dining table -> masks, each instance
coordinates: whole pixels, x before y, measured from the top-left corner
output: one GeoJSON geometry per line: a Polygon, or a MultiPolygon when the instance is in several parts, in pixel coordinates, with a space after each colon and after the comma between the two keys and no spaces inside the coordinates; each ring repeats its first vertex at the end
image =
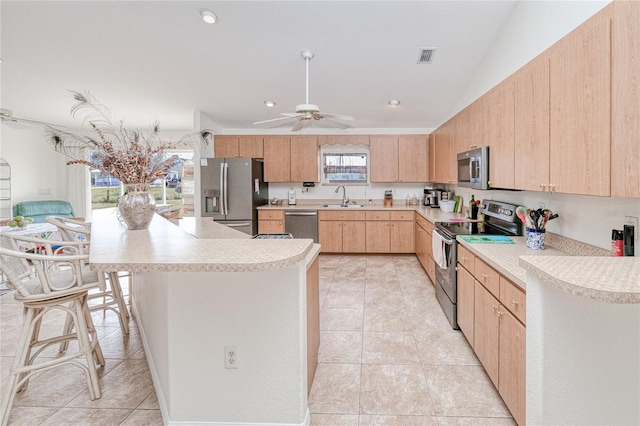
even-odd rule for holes
{"type": "MultiPolygon", "coordinates": [[[[10,235],[23,236],[55,241],[61,241],[62,237],[58,229],[54,224],[46,223],[35,223],[29,224],[22,228],[16,227],[4,226],[0,227],[0,235],[10,235]]],[[[19,250],[23,252],[35,252],[38,248],[37,243],[33,242],[19,240],[15,240],[19,250]]]]}

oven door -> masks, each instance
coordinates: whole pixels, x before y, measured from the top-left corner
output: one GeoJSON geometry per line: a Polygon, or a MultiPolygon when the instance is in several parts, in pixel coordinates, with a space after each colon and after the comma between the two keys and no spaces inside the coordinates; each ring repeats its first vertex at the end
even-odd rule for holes
{"type": "Polygon", "coordinates": [[[442,268],[436,264],[436,281],[441,286],[452,303],[456,303],[457,299],[456,276],[457,250],[457,240],[449,238],[435,228],[433,232],[438,232],[444,240],[445,244],[444,250],[447,267],[447,269],[442,268]]]}

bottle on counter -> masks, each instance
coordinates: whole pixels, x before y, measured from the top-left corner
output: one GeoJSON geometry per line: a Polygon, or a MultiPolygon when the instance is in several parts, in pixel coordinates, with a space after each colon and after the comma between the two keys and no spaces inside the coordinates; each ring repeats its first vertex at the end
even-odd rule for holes
{"type": "Polygon", "coordinates": [[[613,229],[612,233],[611,256],[615,257],[624,255],[623,240],[623,231],[613,229]]]}
{"type": "Polygon", "coordinates": [[[479,219],[478,218],[478,206],[473,194],[471,194],[470,205],[470,219],[475,220],[479,219]]]}
{"type": "Polygon", "coordinates": [[[294,189],[292,188],[291,188],[288,193],[288,204],[291,205],[296,205],[296,193],[294,189]]]}

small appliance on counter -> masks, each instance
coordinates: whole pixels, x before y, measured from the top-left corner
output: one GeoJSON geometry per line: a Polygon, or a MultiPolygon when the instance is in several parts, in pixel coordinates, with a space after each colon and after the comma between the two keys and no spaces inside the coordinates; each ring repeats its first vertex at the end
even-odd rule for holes
{"type": "Polygon", "coordinates": [[[292,188],[291,188],[288,193],[288,204],[291,205],[296,205],[296,193],[294,189],[292,188]]]}
{"type": "Polygon", "coordinates": [[[439,203],[441,199],[441,197],[442,191],[440,190],[435,189],[430,191],[429,200],[430,198],[429,205],[432,208],[439,208],[439,203]]]}
{"type": "Polygon", "coordinates": [[[385,190],[384,199],[384,207],[391,207],[393,204],[393,195],[392,190],[385,190]]]}

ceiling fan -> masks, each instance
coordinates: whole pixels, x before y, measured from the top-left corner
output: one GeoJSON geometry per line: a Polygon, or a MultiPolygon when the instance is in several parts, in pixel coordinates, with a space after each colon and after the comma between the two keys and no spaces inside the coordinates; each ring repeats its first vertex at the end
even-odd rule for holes
{"type": "Polygon", "coordinates": [[[351,126],[336,120],[350,121],[354,120],[354,117],[339,114],[323,113],[319,112],[319,106],[309,103],[309,62],[314,56],[313,52],[305,49],[301,51],[301,55],[306,63],[306,96],[305,103],[296,105],[295,113],[281,113],[284,117],[261,121],[252,123],[255,125],[269,123],[283,122],[278,124],[287,124],[287,121],[296,121],[291,131],[298,131],[303,128],[315,125],[322,126],[335,127],[345,129],[351,126]]]}
{"type": "Polygon", "coordinates": [[[9,123],[13,123],[29,125],[34,126],[40,126],[45,127],[50,126],[62,128],[67,128],[64,126],[58,125],[24,118],[16,117],[14,116],[12,111],[8,109],[0,108],[0,121],[9,123]]]}

